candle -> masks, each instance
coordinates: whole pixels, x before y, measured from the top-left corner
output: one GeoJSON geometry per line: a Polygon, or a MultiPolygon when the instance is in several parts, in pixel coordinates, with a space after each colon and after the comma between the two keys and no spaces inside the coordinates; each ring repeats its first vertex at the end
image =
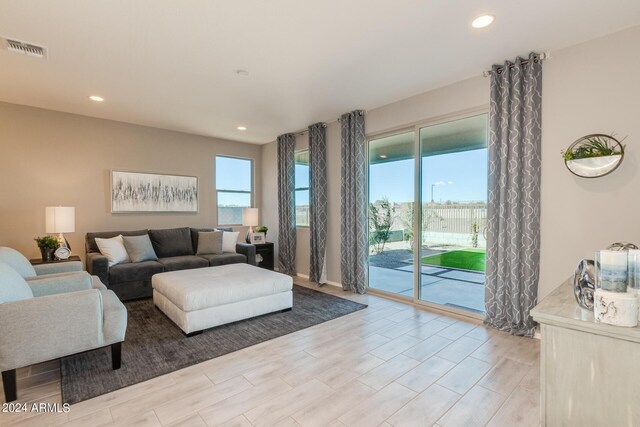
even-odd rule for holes
{"type": "MultiPolygon", "coordinates": [[[[640,250],[630,249],[628,252],[628,285],[627,292],[634,294],[637,297],[639,306],[640,306],[640,250]]],[[[640,321],[640,309],[638,315],[640,321]]]]}
{"type": "Polygon", "coordinates": [[[627,292],[627,261],[628,255],[626,251],[601,250],[599,253],[601,287],[605,290],[615,292],[627,292]]]}
{"type": "Polygon", "coordinates": [[[640,250],[634,249],[630,249],[628,252],[628,287],[633,289],[640,290],[640,250]]]}

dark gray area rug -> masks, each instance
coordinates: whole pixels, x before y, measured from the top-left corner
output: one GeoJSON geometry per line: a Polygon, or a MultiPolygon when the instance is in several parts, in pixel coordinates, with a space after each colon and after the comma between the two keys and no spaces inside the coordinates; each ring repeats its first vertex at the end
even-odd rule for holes
{"type": "Polygon", "coordinates": [[[109,347],[62,358],[61,366],[62,402],[73,404],[174,371],[287,334],[319,324],[365,308],[365,305],[303,287],[293,285],[293,309],[289,312],[270,314],[207,330],[202,334],[187,338],[178,327],[154,307],[152,299],[136,301],[125,303],[128,311],[128,323],[125,341],[122,347],[122,368],[115,371],[111,369],[111,356],[109,347]]]}

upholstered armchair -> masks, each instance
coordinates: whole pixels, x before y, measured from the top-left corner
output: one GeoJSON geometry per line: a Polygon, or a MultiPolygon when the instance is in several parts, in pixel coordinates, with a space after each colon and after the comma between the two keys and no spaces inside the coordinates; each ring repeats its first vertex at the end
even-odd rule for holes
{"type": "Polygon", "coordinates": [[[5,401],[9,402],[17,399],[16,369],[22,367],[55,359],[73,354],[111,345],[112,369],[119,369],[121,364],[121,344],[124,340],[127,321],[126,309],[113,292],[108,290],[94,277],[83,271],[65,272],[31,276],[26,280],[14,267],[28,269],[11,248],[0,248],[0,367],[4,387],[5,401]]]}

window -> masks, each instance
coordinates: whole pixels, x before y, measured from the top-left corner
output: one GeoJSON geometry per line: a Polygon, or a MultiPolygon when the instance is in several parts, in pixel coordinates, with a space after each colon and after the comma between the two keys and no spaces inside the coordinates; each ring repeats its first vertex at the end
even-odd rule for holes
{"type": "Polygon", "coordinates": [[[216,156],[215,172],[216,174],[216,187],[218,218],[218,225],[238,225],[242,224],[242,212],[243,208],[252,206],[253,176],[253,160],[221,156],[216,156]]]}
{"type": "Polygon", "coordinates": [[[309,150],[303,150],[295,153],[295,195],[296,217],[296,227],[309,227],[309,215],[310,197],[309,192],[310,180],[309,157],[309,150]]]}

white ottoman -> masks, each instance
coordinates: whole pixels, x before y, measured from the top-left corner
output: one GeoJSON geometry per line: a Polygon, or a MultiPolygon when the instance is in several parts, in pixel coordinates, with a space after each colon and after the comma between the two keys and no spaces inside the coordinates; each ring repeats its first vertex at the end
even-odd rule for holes
{"type": "Polygon", "coordinates": [[[289,276],[247,264],[232,264],[228,265],[168,272],[155,274],[152,278],[153,296],[154,304],[188,335],[193,335],[209,328],[273,312],[291,310],[293,301],[292,293],[293,279],[289,276]]]}

